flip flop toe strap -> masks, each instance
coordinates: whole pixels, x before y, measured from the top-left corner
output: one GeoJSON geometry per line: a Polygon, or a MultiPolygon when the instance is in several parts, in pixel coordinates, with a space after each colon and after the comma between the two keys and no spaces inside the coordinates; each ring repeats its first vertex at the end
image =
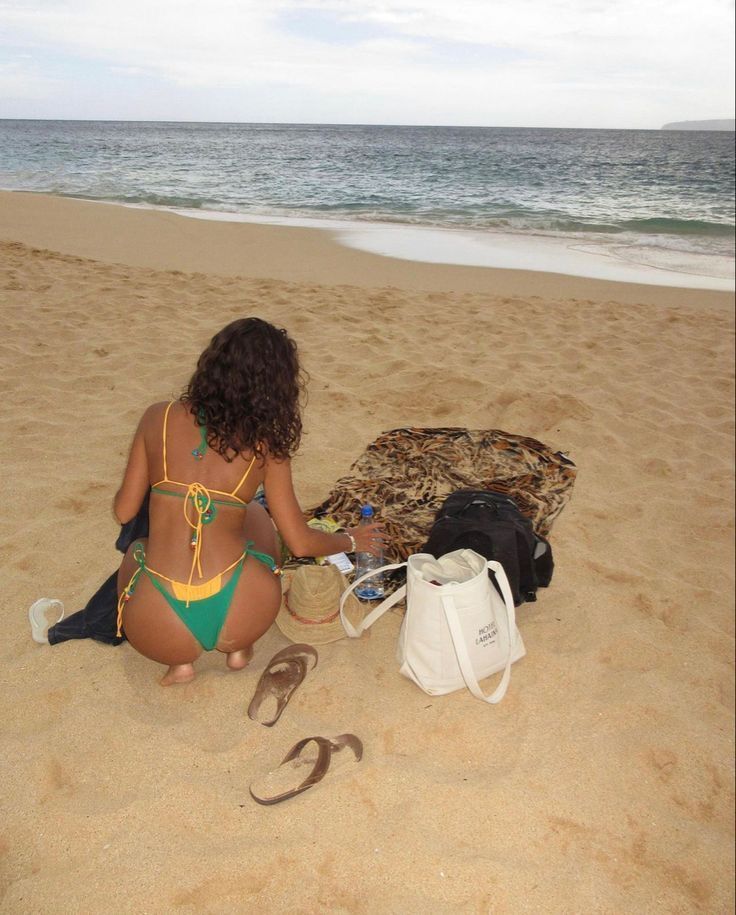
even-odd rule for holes
{"type": "Polygon", "coordinates": [[[318,660],[318,654],[316,650],[313,646],[303,643],[299,643],[290,645],[278,652],[271,660],[268,666],[287,660],[291,660],[298,659],[305,663],[307,670],[313,669],[316,665],[318,660]]]}
{"type": "Polygon", "coordinates": [[[339,752],[347,747],[351,749],[355,757],[356,762],[362,760],[363,748],[362,742],[355,734],[343,734],[330,739],[333,754],[339,752]]]}

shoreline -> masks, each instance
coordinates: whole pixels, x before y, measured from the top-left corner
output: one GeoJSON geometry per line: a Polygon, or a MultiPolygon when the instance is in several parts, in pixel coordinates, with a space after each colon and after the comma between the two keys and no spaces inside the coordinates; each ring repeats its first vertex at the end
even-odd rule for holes
{"type": "MultiPolygon", "coordinates": [[[[705,289],[682,285],[666,285],[587,277],[538,270],[440,263],[397,257],[347,246],[341,239],[344,229],[274,224],[222,218],[208,218],[150,207],[85,200],[24,191],[0,191],[0,239],[109,263],[123,263],[136,267],[214,274],[220,276],[281,279],[290,282],[320,282],[329,274],[332,284],[364,287],[391,287],[410,290],[507,295],[545,296],[552,292],[557,298],[647,304],[697,304],[730,309],[734,293],[724,289],[705,289]]],[[[360,227],[359,234],[376,236],[374,229],[360,227]]]]}
{"type": "MultiPolygon", "coordinates": [[[[690,271],[645,262],[643,256],[628,259],[618,253],[642,249],[619,235],[612,239],[597,237],[591,233],[568,234],[534,231],[525,233],[454,226],[438,226],[366,220],[324,219],[302,216],[255,215],[217,210],[198,210],[141,204],[125,204],[114,201],[99,201],[141,209],[153,209],[202,220],[303,228],[328,231],[340,245],[381,256],[420,263],[431,263],[449,266],[480,267],[498,270],[521,269],[529,272],[555,274],[586,279],[682,288],[735,291],[736,284],[732,278],[734,259],[712,254],[719,263],[711,265],[721,271],[718,275],[698,272],[695,263],[690,271]]],[[[667,259],[666,249],[660,249],[660,257],[667,259]]],[[[691,254],[696,259],[706,255],[691,254]]]]}

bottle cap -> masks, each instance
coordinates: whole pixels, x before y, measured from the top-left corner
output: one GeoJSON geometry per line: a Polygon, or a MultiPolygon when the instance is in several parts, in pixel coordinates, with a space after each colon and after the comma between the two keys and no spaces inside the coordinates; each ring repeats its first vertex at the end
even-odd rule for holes
{"type": "Polygon", "coordinates": [[[373,517],[374,513],[372,506],[366,503],[361,509],[361,518],[373,517]]]}

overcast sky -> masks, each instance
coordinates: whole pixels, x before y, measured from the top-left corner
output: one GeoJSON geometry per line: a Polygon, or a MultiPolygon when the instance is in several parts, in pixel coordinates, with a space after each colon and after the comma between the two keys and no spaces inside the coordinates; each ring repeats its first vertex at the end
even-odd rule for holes
{"type": "Polygon", "coordinates": [[[329,0],[18,0],[0,0],[0,117],[335,123],[657,128],[667,121],[733,117],[734,95],[733,0],[329,0]]]}

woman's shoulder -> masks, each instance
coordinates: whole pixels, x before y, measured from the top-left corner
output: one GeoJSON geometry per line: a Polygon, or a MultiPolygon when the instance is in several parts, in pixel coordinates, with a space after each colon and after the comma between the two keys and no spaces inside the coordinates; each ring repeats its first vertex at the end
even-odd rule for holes
{"type": "Polygon", "coordinates": [[[169,405],[175,403],[174,401],[160,401],[149,405],[143,412],[143,417],[149,417],[162,416],[169,405]]]}
{"type": "Polygon", "coordinates": [[[144,432],[148,431],[155,426],[159,427],[161,426],[168,407],[175,402],[169,401],[161,401],[149,405],[142,413],[139,423],[139,429],[144,432]]]}

